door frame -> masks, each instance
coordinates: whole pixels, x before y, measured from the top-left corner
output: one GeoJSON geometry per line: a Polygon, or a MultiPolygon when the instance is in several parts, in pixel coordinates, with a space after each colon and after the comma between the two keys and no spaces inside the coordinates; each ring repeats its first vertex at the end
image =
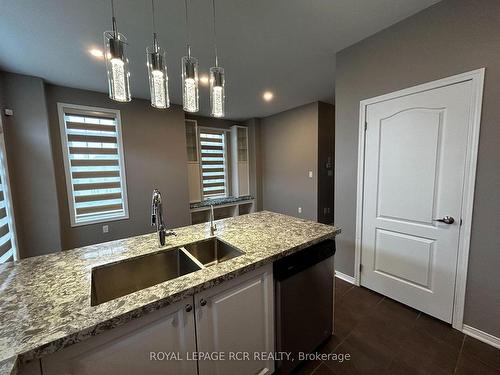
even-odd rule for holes
{"type": "Polygon", "coordinates": [[[357,183],[356,216],[355,251],[355,266],[354,273],[355,283],[358,287],[361,281],[360,273],[362,242],[363,203],[365,155],[365,133],[366,111],[367,106],[380,102],[456,84],[467,81],[471,81],[473,86],[472,91],[470,115],[470,126],[468,132],[464,181],[461,214],[462,224],[459,233],[459,240],[452,323],[453,328],[463,330],[463,317],[465,300],[466,284],[469,255],[473,208],[478,151],[485,72],[485,68],[479,69],[430,82],[376,97],[360,101],[359,135],[358,140],[358,160],[357,183]]]}

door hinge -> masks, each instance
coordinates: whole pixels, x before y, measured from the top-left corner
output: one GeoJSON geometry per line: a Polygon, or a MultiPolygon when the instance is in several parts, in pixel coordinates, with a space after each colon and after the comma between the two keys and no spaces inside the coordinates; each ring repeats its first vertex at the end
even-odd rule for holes
{"type": "Polygon", "coordinates": [[[460,218],[460,226],[462,226],[463,222],[462,218],[460,218]]]}
{"type": "Polygon", "coordinates": [[[368,125],[366,121],[365,120],[364,129],[366,132],[367,130],[367,125],[368,125]]]}
{"type": "Polygon", "coordinates": [[[359,271],[361,274],[363,267],[363,266],[361,263],[359,266],[359,271]]]}

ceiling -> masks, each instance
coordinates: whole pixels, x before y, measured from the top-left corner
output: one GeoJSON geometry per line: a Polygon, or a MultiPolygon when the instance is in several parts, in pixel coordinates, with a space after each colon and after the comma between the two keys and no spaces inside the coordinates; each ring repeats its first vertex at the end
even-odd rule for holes
{"type": "MultiPolygon", "coordinates": [[[[217,0],[217,28],[220,65],[226,69],[226,117],[233,119],[262,117],[317,100],[333,103],[336,52],[435,3],[440,0],[217,0]],[[262,100],[262,94],[266,89],[275,93],[274,100],[268,103],[262,100]]],[[[0,0],[0,69],[44,78],[49,83],[103,92],[107,91],[104,62],[92,57],[87,51],[94,47],[101,48],[103,31],[111,29],[109,0],[0,0]]],[[[151,2],[147,0],[114,0],[119,31],[127,36],[129,43],[128,56],[130,60],[132,95],[138,98],[149,98],[145,57],[145,47],[151,44],[151,2]]],[[[183,0],[157,0],[157,27],[161,45],[167,50],[170,96],[173,103],[181,104],[180,60],[186,53],[186,31],[183,0]]],[[[192,55],[200,59],[200,73],[207,73],[214,60],[210,0],[190,0],[190,14],[192,55]]],[[[208,88],[202,87],[200,93],[201,115],[208,115],[208,88]]]]}

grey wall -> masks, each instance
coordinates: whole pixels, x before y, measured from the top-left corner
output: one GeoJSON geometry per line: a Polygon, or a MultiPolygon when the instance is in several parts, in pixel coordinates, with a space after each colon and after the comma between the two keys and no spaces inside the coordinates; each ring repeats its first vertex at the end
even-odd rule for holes
{"type": "Polygon", "coordinates": [[[46,254],[60,249],[59,215],[50,138],[49,133],[49,128],[43,81],[37,78],[7,73],[1,73],[2,103],[1,103],[8,163],[19,252],[21,257],[25,257],[46,254]],[[6,107],[14,110],[14,116],[4,116],[3,111],[6,107]]]}
{"type": "Polygon", "coordinates": [[[465,314],[465,323],[496,336],[500,338],[500,243],[498,217],[500,210],[500,125],[500,0],[446,0],[337,54],[336,104],[335,197],[335,224],[343,228],[342,235],[338,237],[338,250],[336,256],[337,270],[353,276],[356,193],[356,183],[359,101],[364,99],[434,80],[483,67],[487,68],[484,96],[470,254],[465,314]]]}
{"type": "Polygon", "coordinates": [[[315,102],[280,113],[276,115],[261,119],[260,133],[261,151],[263,209],[313,220],[317,220],[317,169],[318,151],[317,147],[318,135],[318,103],[315,102]],[[309,178],[307,173],[313,170],[313,178],[309,178]],[[303,209],[302,214],[297,213],[299,205],[303,209]]]}
{"type": "Polygon", "coordinates": [[[151,193],[154,188],[158,188],[163,193],[166,222],[169,227],[183,226],[190,224],[187,179],[187,163],[184,116],[181,106],[174,106],[167,110],[154,110],[148,101],[136,99],[129,103],[121,104],[111,101],[106,94],[62,87],[46,85],[47,103],[52,141],[61,219],[62,248],[64,249],[152,232],[150,217],[151,193]],[[102,234],[102,223],[71,228],[70,224],[59,129],[59,121],[57,111],[57,102],[63,102],[82,105],[119,109],[121,114],[130,219],[109,222],[109,233],[102,234]]]}

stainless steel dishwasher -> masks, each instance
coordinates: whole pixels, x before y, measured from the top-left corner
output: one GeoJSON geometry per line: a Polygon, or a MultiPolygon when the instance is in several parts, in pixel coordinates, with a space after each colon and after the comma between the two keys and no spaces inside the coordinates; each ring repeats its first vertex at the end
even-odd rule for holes
{"type": "Polygon", "coordinates": [[[326,240],[280,260],[274,263],[275,288],[276,352],[292,352],[292,358],[276,362],[277,374],[288,374],[300,364],[299,353],[311,353],[323,342],[333,334],[334,275],[334,267],[333,256],[336,249],[334,240],[326,240]]]}

